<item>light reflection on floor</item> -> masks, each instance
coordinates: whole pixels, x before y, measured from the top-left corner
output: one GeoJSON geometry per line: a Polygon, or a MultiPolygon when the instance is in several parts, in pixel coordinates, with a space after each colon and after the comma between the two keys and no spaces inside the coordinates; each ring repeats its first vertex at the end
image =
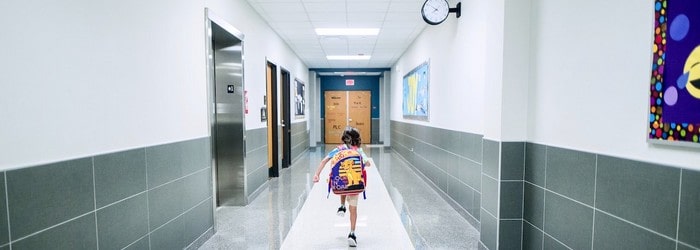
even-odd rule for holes
{"type": "MultiPolygon", "coordinates": [[[[328,150],[322,146],[313,151],[308,150],[295,160],[291,167],[280,171],[280,177],[271,179],[258,197],[245,207],[222,207],[217,210],[215,216],[217,231],[200,249],[280,249],[312,186],[311,177],[321,159],[328,150]]],[[[415,249],[478,249],[479,233],[409,167],[394,153],[380,145],[366,145],[365,151],[374,161],[404,227],[415,249]]]]}

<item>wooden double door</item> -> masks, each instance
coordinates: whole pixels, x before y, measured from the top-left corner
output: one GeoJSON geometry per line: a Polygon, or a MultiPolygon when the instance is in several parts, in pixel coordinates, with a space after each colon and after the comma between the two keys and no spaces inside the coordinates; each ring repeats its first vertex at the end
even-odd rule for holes
{"type": "Polygon", "coordinates": [[[371,141],[371,91],[324,91],[325,105],[325,133],[324,140],[326,144],[338,144],[342,143],[341,137],[347,126],[351,126],[359,130],[363,144],[369,144],[371,141]]]}

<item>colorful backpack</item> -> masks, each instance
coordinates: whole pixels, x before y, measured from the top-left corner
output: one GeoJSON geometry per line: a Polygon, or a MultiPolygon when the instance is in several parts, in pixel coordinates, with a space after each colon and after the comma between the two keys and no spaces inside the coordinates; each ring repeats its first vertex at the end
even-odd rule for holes
{"type": "Polygon", "coordinates": [[[358,151],[356,147],[348,148],[344,145],[338,147],[339,151],[330,160],[332,166],[329,180],[328,193],[332,190],[335,195],[354,195],[362,193],[366,200],[366,195],[363,193],[367,182],[364,162],[362,158],[362,154],[358,151]]]}

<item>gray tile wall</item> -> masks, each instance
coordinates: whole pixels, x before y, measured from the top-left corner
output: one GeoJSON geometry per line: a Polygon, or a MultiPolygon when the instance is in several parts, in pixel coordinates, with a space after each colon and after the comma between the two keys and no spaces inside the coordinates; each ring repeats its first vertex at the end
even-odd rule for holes
{"type": "Polygon", "coordinates": [[[373,144],[380,144],[380,119],[378,118],[372,118],[371,121],[371,139],[370,143],[373,144]]]}
{"type": "Polygon", "coordinates": [[[681,249],[696,249],[700,248],[700,195],[700,172],[696,171],[596,154],[531,143],[526,143],[526,151],[523,244],[523,249],[557,249],[569,247],[575,249],[681,249]]]}
{"type": "Polygon", "coordinates": [[[292,147],[291,151],[292,162],[298,158],[304,152],[309,148],[309,130],[307,130],[307,123],[305,120],[304,122],[294,123],[292,124],[291,137],[292,143],[291,147],[292,147]]]}
{"type": "Polygon", "coordinates": [[[210,160],[211,154],[209,137],[167,144],[24,168],[0,173],[0,249],[141,249],[181,249],[187,247],[213,227],[212,189],[210,160]]]}
{"type": "Polygon", "coordinates": [[[267,127],[246,131],[246,148],[245,165],[246,181],[245,186],[247,201],[252,201],[259,192],[256,192],[267,182],[269,173],[267,133],[267,127]]]}
{"type": "Polygon", "coordinates": [[[393,121],[391,127],[392,148],[412,165],[427,180],[446,197],[458,204],[457,210],[466,211],[466,218],[481,229],[480,249],[695,249],[700,249],[700,187],[700,172],[696,171],[531,143],[482,140],[481,136],[393,121]]]}
{"type": "Polygon", "coordinates": [[[472,224],[479,228],[482,193],[481,167],[482,163],[482,136],[473,134],[400,122],[391,121],[391,134],[392,148],[399,154],[414,168],[428,180],[438,192],[446,198],[456,210],[472,224]]]}
{"type": "Polygon", "coordinates": [[[502,142],[483,139],[483,171],[481,175],[482,179],[482,206],[481,215],[482,221],[486,218],[496,225],[481,228],[481,241],[487,249],[521,249],[523,244],[521,235],[528,231],[523,226],[523,196],[526,191],[524,184],[525,168],[525,142],[502,142]]]}

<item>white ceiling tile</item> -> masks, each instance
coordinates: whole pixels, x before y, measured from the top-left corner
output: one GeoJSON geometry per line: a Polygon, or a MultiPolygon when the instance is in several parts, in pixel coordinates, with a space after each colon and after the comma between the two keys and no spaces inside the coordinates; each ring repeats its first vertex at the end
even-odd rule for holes
{"type": "Polygon", "coordinates": [[[300,0],[252,0],[259,3],[293,3],[300,2],[300,0]]]}
{"type": "Polygon", "coordinates": [[[383,25],[383,20],[381,21],[376,21],[360,20],[356,21],[354,20],[348,25],[352,25],[347,27],[352,28],[380,28],[380,32],[383,25]]]}
{"type": "Polygon", "coordinates": [[[391,12],[387,13],[386,21],[390,21],[409,22],[414,22],[419,21],[423,22],[421,14],[418,10],[417,12],[391,12]]]}
{"type": "Polygon", "coordinates": [[[260,5],[264,10],[267,14],[301,13],[305,13],[304,5],[300,2],[290,2],[288,3],[261,3],[260,5]]]}
{"type": "Polygon", "coordinates": [[[309,20],[313,22],[317,21],[334,22],[343,21],[347,21],[347,16],[345,11],[341,11],[329,11],[311,12],[307,12],[309,20]]]}
{"type": "Polygon", "coordinates": [[[392,1],[390,5],[390,7],[391,11],[400,12],[411,12],[411,11],[415,12],[420,13],[422,6],[425,1],[421,0],[417,1],[414,0],[410,1],[392,1]]]}
{"type": "Polygon", "coordinates": [[[305,10],[308,12],[316,12],[337,11],[343,11],[347,8],[345,2],[330,2],[324,1],[322,2],[314,2],[304,3],[305,10]]]}
{"type": "Polygon", "coordinates": [[[420,16],[420,8],[425,0],[247,0],[252,7],[258,12],[309,68],[351,68],[374,67],[391,67],[420,32],[427,26],[420,16]],[[320,37],[315,34],[314,28],[380,28],[379,36],[355,37],[320,37]],[[335,54],[343,55],[356,53],[371,54],[372,59],[368,61],[330,61],[325,58],[326,55],[335,54]]]}
{"type": "MultiPolygon", "coordinates": [[[[312,24],[314,28],[343,28],[350,27],[347,22],[346,20],[338,21],[330,21],[325,20],[321,21],[313,21],[312,24]]],[[[356,26],[357,29],[360,26],[356,26]]]]}
{"type": "Polygon", "coordinates": [[[374,22],[384,21],[386,16],[386,12],[348,12],[347,14],[348,20],[352,21],[355,20],[371,21],[374,22]]]}
{"type": "Polygon", "coordinates": [[[321,2],[344,3],[347,1],[345,0],[300,0],[304,3],[316,3],[321,2]]]}
{"type": "Polygon", "coordinates": [[[308,21],[294,21],[292,22],[269,22],[270,26],[283,30],[286,29],[302,29],[313,30],[312,22],[308,21]]]}
{"type": "Polygon", "coordinates": [[[385,12],[389,10],[389,2],[369,1],[348,1],[347,4],[347,10],[350,12],[385,12]]]}

